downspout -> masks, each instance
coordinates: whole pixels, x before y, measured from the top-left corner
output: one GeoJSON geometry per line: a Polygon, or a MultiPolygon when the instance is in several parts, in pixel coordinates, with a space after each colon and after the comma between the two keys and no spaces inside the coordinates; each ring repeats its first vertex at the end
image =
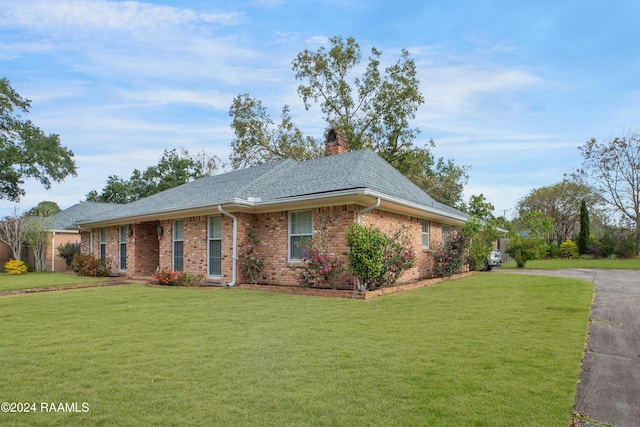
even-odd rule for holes
{"type": "Polygon", "coordinates": [[[368,212],[379,207],[381,202],[380,196],[379,198],[378,196],[376,203],[373,205],[363,209],[359,211],[357,211],[356,218],[356,224],[360,224],[361,213],[362,214],[368,212]]]}
{"type": "Polygon", "coordinates": [[[227,212],[223,209],[221,205],[218,205],[218,210],[223,214],[231,218],[233,223],[232,248],[232,281],[225,286],[227,287],[232,287],[236,285],[237,271],[237,218],[233,215],[227,212]]]}
{"type": "Polygon", "coordinates": [[[56,232],[54,231],[52,232],[51,247],[51,255],[52,259],[51,266],[51,272],[54,272],[55,270],[55,254],[54,250],[55,246],[55,240],[56,232]]]}
{"type": "MultiPolygon", "coordinates": [[[[381,201],[380,197],[378,197],[375,204],[356,212],[356,223],[360,225],[361,215],[362,214],[368,212],[379,207],[381,202],[381,201]]],[[[356,278],[356,286],[357,290],[362,290],[362,286],[358,278],[356,278]]]]}

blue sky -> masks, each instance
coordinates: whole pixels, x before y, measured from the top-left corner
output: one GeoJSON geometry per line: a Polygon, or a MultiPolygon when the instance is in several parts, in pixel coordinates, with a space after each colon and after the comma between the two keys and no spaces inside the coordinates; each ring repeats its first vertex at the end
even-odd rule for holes
{"type": "MultiPolygon", "coordinates": [[[[512,217],[514,205],[532,189],[557,183],[582,161],[577,148],[590,138],[608,139],[639,127],[640,109],[640,2],[634,0],[473,1],[281,0],[187,1],[0,0],[0,75],[8,78],[16,91],[33,102],[29,118],[45,132],[59,134],[63,144],[74,151],[79,174],[47,191],[30,180],[18,209],[25,210],[44,200],[56,201],[63,209],[83,200],[90,190],[101,190],[110,174],[128,178],[133,170],[156,164],[164,149],[181,148],[212,153],[227,159],[233,135],[228,112],[233,97],[244,92],[261,100],[275,120],[284,104],[290,105],[294,122],[307,134],[321,139],[325,126],[318,108],[305,112],[290,63],[300,51],[327,46],[329,36],[355,37],[365,56],[373,46],[383,51],[382,60],[393,64],[404,47],[415,61],[425,101],[412,124],[422,130],[416,144],[435,140],[434,154],[471,167],[464,197],[482,193],[496,208],[496,213],[512,217]]],[[[12,212],[15,205],[0,200],[0,217],[12,212]]]]}

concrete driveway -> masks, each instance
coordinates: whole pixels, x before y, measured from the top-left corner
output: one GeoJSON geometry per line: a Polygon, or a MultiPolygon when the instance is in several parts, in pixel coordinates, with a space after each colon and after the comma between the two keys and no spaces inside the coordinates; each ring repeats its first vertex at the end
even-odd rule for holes
{"type": "Polygon", "coordinates": [[[511,273],[549,275],[588,280],[594,284],[596,292],[592,306],[584,358],[580,374],[574,410],[581,419],[573,421],[575,426],[580,427],[612,426],[617,427],[640,427],[640,270],[610,270],[572,269],[570,270],[501,270],[511,273]]]}

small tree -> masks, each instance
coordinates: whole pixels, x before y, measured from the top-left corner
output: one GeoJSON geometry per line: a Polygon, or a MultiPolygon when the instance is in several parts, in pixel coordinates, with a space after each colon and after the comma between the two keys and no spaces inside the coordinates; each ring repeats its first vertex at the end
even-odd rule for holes
{"type": "Polygon", "coordinates": [[[29,216],[24,223],[25,231],[25,241],[29,244],[33,251],[36,271],[44,271],[46,268],[46,251],[51,239],[50,230],[52,225],[53,219],[52,217],[40,216],[29,216]]]}
{"type": "Polygon", "coordinates": [[[581,201],[580,218],[580,229],[578,237],[578,247],[580,256],[589,252],[590,242],[590,224],[589,213],[587,209],[586,201],[584,199],[581,201]]]}
{"type": "Polygon", "coordinates": [[[510,231],[507,249],[504,251],[516,261],[518,268],[524,268],[527,262],[538,258],[542,247],[545,245],[537,239],[528,238],[524,238],[518,234],[510,231]]]}
{"type": "Polygon", "coordinates": [[[5,217],[0,223],[0,241],[1,241],[7,244],[11,251],[10,257],[17,260],[21,260],[22,255],[21,250],[25,242],[25,229],[23,225],[25,219],[24,215],[19,214],[16,207],[12,216],[5,217]]]}
{"type": "Polygon", "coordinates": [[[345,235],[349,249],[348,256],[348,271],[358,279],[358,290],[364,291],[375,288],[376,283],[375,279],[380,276],[384,268],[385,250],[389,239],[379,230],[372,225],[364,227],[359,224],[352,224],[345,235]]]}

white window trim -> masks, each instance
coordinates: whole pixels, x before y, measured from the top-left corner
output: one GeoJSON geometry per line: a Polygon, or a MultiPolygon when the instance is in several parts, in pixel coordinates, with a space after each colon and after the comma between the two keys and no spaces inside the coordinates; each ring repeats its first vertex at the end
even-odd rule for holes
{"type": "MultiPolygon", "coordinates": [[[[222,278],[222,264],[221,266],[221,270],[220,274],[210,274],[211,269],[210,262],[210,242],[213,240],[218,240],[222,243],[222,215],[212,215],[207,218],[207,276],[213,278],[222,278]],[[211,229],[210,225],[211,219],[215,217],[220,218],[220,238],[215,238],[211,237],[211,229]]],[[[220,253],[222,259],[222,244],[220,253]]]]}
{"type": "Polygon", "coordinates": [[[99,239],[98,237],[99,242],[98,253],[100,259],[106,259],[106,230],[104,227],[98,229],[99,239]]]}
{"type": "Polygon", "coordinates": [[[118,228],[118,255],[119,271],[124,272],[127,270],[127,264],[126,260],[127,256],[127,225],[120,225],[118,228]],[[125,246],[125,266],[126,267],[122,268],[122,247],[123,243],[125,246]],[[124,240],[122,240],[123,234],[124,229],[124,240]]]}
{"type": "Polygon", "coordinates": [[[177,272],[175,264],[175,242],[179,241],[183,242],[183,250],[182,259],[183,267],[181,271],[184,271],[184,252],[185,248],[184,243],[184,219],[176,219],[173,221],[172,228],[172,270],[177,272]],[[176,222],[182,221],[182,239],[178,240],[176,238],[176,222]]]}
{"type": "Polygon", "coordinates": [[[421,223],[421,229],[422,245],[422,249],[430,249],[430,221],[428,220],[422,220],[421,223]],[[427,238],[427,243],[425,247],[424,241],[425,235],[427,238]],[[425,233],[424,228],[425,222],[427,230],[425,233]]]}
{"type": "Polygon", "coordinates": [[[313,237],[313,210],[307,209],[306,210],[290,211],[288,215],[288,235],[287,239],[288,247],[288,262],[302,262],[302,258],[291,258],[292,254],[291,239],[293,237],[302,236],[306,236],[313,237]],[[302,234],[292,234],[292,217],[294,213],[300,213],[303,212],[311,212],[311,232],[302,234]]]}

